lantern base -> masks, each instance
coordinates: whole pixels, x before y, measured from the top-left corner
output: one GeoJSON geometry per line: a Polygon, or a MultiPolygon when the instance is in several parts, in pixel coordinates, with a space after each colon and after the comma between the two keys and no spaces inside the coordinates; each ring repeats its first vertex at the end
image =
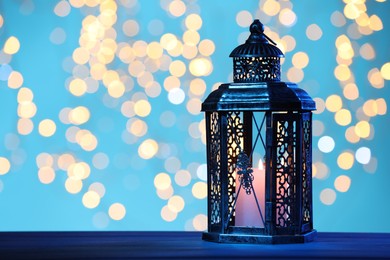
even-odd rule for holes
{"type": "Polygon", "coordinates": [[[224,234],[208,232],[204,232],[202,235],[202,239],[207,241],[221,243],[232,243],[255,244],[284,244],[303,243],[312,242],[316,237],[317,233],[316,229],[311,231],[303,234],[295,235],[273,235],[275,236],[268,235],[246,234],[224,234]]]}

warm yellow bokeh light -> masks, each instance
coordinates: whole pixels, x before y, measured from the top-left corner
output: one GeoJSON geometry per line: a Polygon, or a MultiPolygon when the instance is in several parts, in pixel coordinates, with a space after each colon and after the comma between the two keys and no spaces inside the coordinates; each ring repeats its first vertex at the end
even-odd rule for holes
{"type": "Polygon", "coordinates": [[[279,14],[279,19],[280,23],[288,27],[290,27],[294,25],[297,19],[296,15],[292,10],[288,8],[285,8],[281,10],[279,14]]]}
{"type": "Polygon", "coordinates": [[[155,156],[158,151],[158,144],[155,140],[151,139],[146,139],[148,140],[143,141],[139,147],[138,148],[138,153],[141,158],[146,159],[150,159],[155,156]]]}
{"type": "Polygon", "coordinates": [[[72,56],[73,59],[76,64],[85,64],[89,61],[90,57],[90,53],[89,53],[88,49],[87,49],[83,47],[78,47],[80,48],[76,48],[73,53],[72,56]]]}
{"type": "Polygon", "coordinates": [[[385,63],[382,67],[381,66],[380,72],[382,76],[385,80],[390,80],[390,62],[385,63]]]}
{"type": "Polygon", "coordinates": [[[326,108],[327,109],[331,112],[335,112],[339,111],[342,107],[342,100],[340,96],[336,95],[330,95],[326,100],[325,104],[326,108]]]}
{"type": "Polygon", "coordinates": [[[166,189],[157,189],[156,192],[159,198],[164,199],[162,200],[167,200],[171,197],[173,196],[174,191],[172,186],[170,186],[166,189]]]}
{"type": "Polygon", "coordinates": [[[64,153],[58,157],[57,163],[58,167],[62,170],[67,171],[68,167],[72,164],[75,163],[75,159],[73,155],[68,153],[64,153]]]}
{"type": "Polygon", "coordinates": [[[371,17],[370,15],[369,21],[369,25],[370,29],[374,30],[375,31],[379,31],[383,29],[383,24],[381,18],[376,15],[372,15],[371,17]]]}
{"type": "Polygon", "coordinates": [[[45,184],[49,184],[54,181],[55,177],[55,172],[53,168],[47,166],[43,166],[45,167],[40,168],[38,172],[38,177],[41,183],[45,184]]]}
{"type": "Polygon", "coordinates": [[[12,71],[9,76],[8,79],[8,87],[14,89],[20,88],[22,86],[23,82],[24,81],[23,76],[20,72],[16,71],[12,71]]]}
{"type": "Polygon", "coordinates": [[[39,124],[38,129],[40,134],[45,137],[49,137],[53,135],[56,131],[56,125],[54,121],[50,119],[43,119],[39,124]]]}
{"type": "Polygon", "coordinates": [[[169,205],[167,205],[163,207],[160,214],[161,214],[162,219],[168,222],[171,222],[175,220],[177,216],[177,213],[173,211],[171,211],[169,207],[167,206],[169,205]]]}
{"type": "Polygon", "coordinates": [[[342,153],[338,156],[337,161],[338,166],[342,169],[347,170],[351,169],[354,163],[354,153],[349,151],[347,151],[342,153]]]}
{"type": "Polygon", "coordinates": [[[348,3],[347,3],[344,8],[344,15],[349,19],[354,19],[358,18],[361,12],[357,6],[352,2],[348,3]]]}
{"type": "Polygon", "coordinates": [[[90,69],[90,73],[93,79],[97,80],[101,80],[103,77],[103,76],[107,70],[106,66],[104,64],[98,63],[94,63],[96,64],[91,65],[90,69]]]}
{"type": "Polygon", "coordinates": [[[81,180],[74,177],[69,177],[65,182],[65,188],[67,191],[68,192],[72,194],[76,194],[80,192],[83,186],[83,184],[81,180]]]}
{"type": "Polygon", "coordinates": [[[302,69],[306,67],[308,65],[309,61],[309,56],[304,52],[298,52],[294,54],[292,58],[292,64],[297,68],[302,69]]]}
{"type": "Polygon", "coordinates": [[[160,173],[156,175],[154,179],[154,186],[159,190],[164,190],[168,189],[171,185],[171,179],[169,175],[165,173],[160,173]]]}
{"type": "Polygon", "coordinates": [[[175,48],[178,43],[177,37],[173,34],[169,33],[165,34],[160,38],[160,43],[163,48],[167,50],[171,50],[175,48]]]}
{"type": "Polygon", "coordinates": [[[72,163],[68,168],[67,171],[68,176],[71,177],[82,180],[88,178],[90,174],[90,167],[87,163],[83,162],[72,163]]]}
{"type": "Polygon", "coordinates": [[[389,77],[388,72],[389,68],[388,70],[387,66],[386,66],[383,71],[383,74],[378,68],[374,68],[369,71],[367,76],[369,81],[374,88],[378,88],[379,89],[384,87],[384,81],[385,77],[389,77]]]}
{"type": "Polygon", "coordinates": [[[201,28],[202,24],[202,18],[197,14],[191,14],[186,17],[185,22],[186,27],[190,30],[199,30],[201,28]]]}
{"type": "Polygon", "coordinates": [[[194,58],[198,55],[198,48],[194,45],[188,45],[187,43],[183,45],[183,54],[182,52],[183,57],[189,60],[190,60],[194,58]]]}
{"type": "Polygon", "coordinates": [[[264,13],[270,16],[274,16],[278,14],[279,12],[281,7],[279,2],[274,0],[266,0],[263,5],[263,9],[262,9],[264,13]]]}
{"type": "Polygon", "coordinates": [[[196,46],[199,42],[200,40],[200,36],[198,32],[193,30],[188,30],[184,32],[183,37],[183,42],[188,45],[192,46],[196,46]]]}
{"type": "Polygon", "coordinates": [[[173,0],[175,1],[171,1],[168,7],[169,12],[173,15],[173,16],[178,17],[182,16],[186,11],[186,6],[184,2],[180,0],[173,0]]]}
{"type": "Polygon", "coordinates": [[[124,84],[120,81],[119,80],[115,80],[111,82],[110,82],[107,87],[108,93],[111,97],[115,98],[119,98],[123,96],[125,92],[125,88],[124,84]]]}
{"type": "Polygon", "coordinates": [[[335,119],[336,123],[342,126],[345,126],[351,123],[352,119],[352,116],[350,111],[346,109],[341,109],[335,113],[335,119]]]}
{"type": "Polygon", "coordinates": [[[98,140],[97,140],[96,136],[91,133],[84,133],[86,134],[82,134],[78,143],[85,151],[91,151],[95,150],[98,144],[98,140]]]}
{"type": "Polygon", "coordinates": [[[195,198],[199,199],[203,199],[207,197],[207,184],[204,182],[197,182],[193,185],[192,189],[192,193],[195,198]]]}
{"type": "Polygon", "coordinates": [[[365,102],[363,106],[363,111],[367,116],[372,117],[377,115],[378,113],[378,109],[377,102],[375,100],[371,99],[365,102]]]}
{"type": "Polygon", "coordinates": [[[133,119],[135,120],[129,120],[129,121],[127,125],[127,130],[134,135],[138,137],[142,137],[143,136],[147,133],[148,127],[147,123],[143,121],[138,119],[133,119]]]}
{"type": "Polygon", "coordinates": [[[133,45],[133,50],[135,51],[135,55],[138,57],[145,57],[147,54],[147,45],[148,45],[145,41],[139,40],[140,41],[136,41],[133,45]]]}
{"type": "Polygon", "coordinates": [[[18,39],[16,37],[12,36],[6,40],[6,41],[3,48],[3,52],[7,54],[12,55],[18,52],[20,48],[20,44],[18,39]]]}
{"type": "Polygon", "coordinates": [[[334,182],[335,189],[340,192],[347,192],[349,190],[351,183],[351,178],[345,175],[341,175],[336,178],[334,182]]]}
{"type": "Polygon", "coordinates": [[[387,104],[385,99],[383,98],[378,98],[380,99],[376,99],[376,105],[378,110],[377,111],[378,115],[385,115],[387,112],[387,104]]]}
{"type": "Polygon", "coordinates": [[[163,53],[163,48],[160,43],[156,42],[151,42],[147,47],[147,55],[152,59],[158,59],[162,57],[163,53]]]}
{"type": "Polygon", "coordinates": [[[204,55],[205,56],[209,56],[213,54],[215,50],[215,45],[213,41],[208,39],[204,39],[206,40],[202,40],[199,44],[198,47],[200,54],[204,55]]]}
{"type": "Polygon", "coordinates": [[[138,116],[143,117],[147,117],[151,112],[151,108],[152,110],[151,104],[146,100],[142,99],[138,101],[134,104],[134,111],[138,116]]]}
{"type": "Polygon", "coordinates": [[[190,83],[190,90],[192,94],[199,96],[203,95],[205,93],[206,89],[207,88],[206,83],[203,79],[197,78],[195,79],[193,79],[190,83]]]}
{"type": "MultiPolygon", "coordinates": [[[[145,64],[138,60],[134,60],[136,61],[131,62],[128,67],[128,70],[131,76],[136,77],[140,76],[145,70],[145,64]]],[[[117,81],[119,78],[118,76],[117,81]]]]}
{"type": "Polygon", "coordinates": [[[339,64],[334,70],[334,76],[340,81],[346,81],[350,79],[352,75],[351,71],[349,67],[343,64],[339,64]]]}
{"type": "Polygon", "coordinates": [[[180,196],[177,195],[173,196],[168,200],[168,204],[167,204],[170,210],[177,213],[181,212],[184,209],[185,203],[184,199],[180,196]]]}
{"type": "Polygon", "coordinates": [[[99,194],[94,191],[87,191],[83,196],[82,198],[82,202],[85,207],[90,209],[95,208],[99,205],[100,201],[100,197],[99,194]]]}
{"type": "Polygon", "coordinates": [[[173,76],[180,77],[184,75],[186,71],[186,67],[185,63],[179,60],[176,60],[171,63],[169,67],[169,71],[173,76]]]}
{"type": "Polygon", "coordinates": [[[31,133],[34,127],[33,121],[31,119],[27,118],[20,118],[17,125],[18,133],[22,135],[27,135],[31,133]]]}
{"type": "Polygon", "coordinates": [[[8,159],[4,157],[0,157],[0,175],[4,175],[8,173],[11,167],[11,165],[8,159]]]}
{"type": "Polygon", "coordinates": [[[109,207],[108,214],[111,219],[118,221],[123,219],[125,217],[126,213],[126,209],[123,204],[119,203],[114,203],[109,207]]]}
{"type": "Polygon", "coordinates": [[[352,100],[356,100],[359,96],[359,90],[356,84],[352,83],[349,83],[345,85],[343,90],[343,94],[346,99],[352,100]]]}
{"type": "Polygon", "coordinates": [[[17,99],[18,103],[29,103],[33,101],[34,94],[33,93],[30,88],[22,87],[24,88],[20,88],[18,92],[17,99]]]}
{"type": "Polygon", "coordinates": [[[203,231],[207,230],[207,216],[203,214],[199,214],[195,216],[192,222],[192,224],[195,230],[198,231],[203,231]]]}
{"type": "Polygon", "coordinates": [[[203,58],[196,58],[190,62],[189,69],[192,75],[199,77],[200,76],[206,76],[210,74],[212,70],[212,64],[209,59],[203,58]]]}
{"type": "Polygon", "coordinates": [[[17,109],[18,115],[19,117],[27,119],[30,118],[34,117],[37,111],[37,107],[36,107],[35,103],[31,102],[23,102],[18,105],[18,111],[17,109]]]}
{"type": "Polygon", "coordinates": [[[370,125],[367,121],[361,120],[363,121],[358,122],[355,127],[355,131],[356,135],[362,138],[366,138],[370,136],[370,125]]]}
{"type": "Polygon", "coordinates": [[[355,130],[355,126],[352,126],[348,127],[345,133],[345,137],[348,142],[352,143],[356,143],[360,141],[360,137],[356,134],[355,130]]]}
{"type": "Polygon", "coordinates": [[[179,88],[181,84],[180,79],[174,76],[170,76],[166,78],[165,77],[164,84],[163,82],[165,90],[169,91],[173,89],[174,88],[179,88]]]}
{"type": "Polygon", "coordinates": [[[85,81],[79,78],[76,78],[71,81],[69,85],[69,91],[75,96],[81,96],[85,94],[87,90],[87,85],[85,81]]]}
{"type": "Polygon", "coordinates": [[[70,111],[68,117],[70,118],[68,118],[71,123],[76,125],[80,125],[85,123],[89,120],[90,116],[90,112],[89,112],[88,108],[87,108],[83,106],[78,106],[70,111]]]}

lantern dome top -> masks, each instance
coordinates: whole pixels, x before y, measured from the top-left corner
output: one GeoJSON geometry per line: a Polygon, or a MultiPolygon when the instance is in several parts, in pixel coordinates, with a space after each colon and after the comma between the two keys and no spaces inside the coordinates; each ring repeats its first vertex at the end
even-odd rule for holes
{"type": "Polygon", "coordinates": [[[250,35],[244,44],[240,45],[233,50],[229,56],[234,58],[237,57],[278,57],[280,58],[285,56],[280,49],[276,47],[276,43],[271,40],[268,36],[264,34],[264,26],[257,18],[250,26],[250,30],[251,34],[250,35]]]}

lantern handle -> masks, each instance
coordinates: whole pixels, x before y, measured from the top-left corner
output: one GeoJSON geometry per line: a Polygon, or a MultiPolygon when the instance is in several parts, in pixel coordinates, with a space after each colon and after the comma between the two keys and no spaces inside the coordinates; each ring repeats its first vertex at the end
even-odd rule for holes
{"type": "Polygon", "coordinates": [[[250,26],[250,30],[251,34],[247,41],[247,43],[259,41],[267,43],[267,40],[276,46],[277,44],[264,33],[264,26],[260,21],[259,19],[255,19],[253,23],[250,26]]]}

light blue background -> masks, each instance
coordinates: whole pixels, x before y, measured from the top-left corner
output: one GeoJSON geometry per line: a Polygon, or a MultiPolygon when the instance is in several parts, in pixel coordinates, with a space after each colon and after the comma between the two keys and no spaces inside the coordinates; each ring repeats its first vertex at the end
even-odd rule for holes
{"type": "MultiPolygon", "coordinates": [[[[113,109],[103,105],[104,87],[100,86],[98,92],[78,98],[71,95],[65,88],[65,82],[72,74],[63,70],[63,62],[77,48],[82,18],[94,8],[72,9],[67,17],[58,17],[53,10],[58,1],[31,1],[34,7],[31,13],[23,14],[20,9],[24,1],[12,1],[0,0],[0,11],[5,23],[0,30],[0,48],[11,34],[19,39],[22,48],[14,55],[9,65],[24,75],[24,86],[31,88],[38,111],[33,120],[35,127],[33,133],[21,137],[17,152],[7,150],[4,145],[6,135],[12,133],[17,134],[17,90],[7,88],[7,81],[0,81],[0,156],[7,157],[15,156],[23,163],[13,166],[8,174],[0,176],[0,230],[100,230],[92,222],[98,212],[107,212],[108,206],[115,202],[122,202],[127,209],[126,217],[120,221],[109,220],[106,230],[188,230],[188,223],[198,214],[206,214],[206,200],[195,199],[191,193],[191,187],[175,187],[175,193],[185,198],[185,208],[173,222],[166,222],[160,216],[160,210],[167,203],[157,196],[153,181],[156,174],[165,172],[163,159],[155,158],[146,161],[137,156],[138,143],[129,146],[120,138],[128,120],[120,112],[120,104],[142,89],[135,82],[134,93],[127,93],[113,109]],[[81,202],[82,193],[74,195],[67,193],[64,187],[66,173],[59,170],[53,183],[44,186],[37,177],[36,156],[42,152],[57,154],[71,152],[84,161],[91,163],[93,154],[103,152],[110,156],[110,165],[104,170],[93,169],[83,191],[93,182],[98,181],[106,186],[106,194],[96,209],[86,209],[81,202]],[[66,126],[59,121],[58,114],[63,107],[73,107],[83,105],[91,110],[91,118],[85,127],[96,132],[100,145],[92,152],[86,152],[65,140],[66,126]],[[51,139],[40,136],[37,130],[38,122],[49,117],[57,123],[57,132],[51,139]],[[60,45],[52,44],[48,38],[55,27],[62,27],[66,33],[66,41],[60,45]]],[[[314,218],[315,228],[320,231],[377,232],[390,232],[389,217],[390,213],[389,192],[390,183],[389,162],[387,149],[390,145],[388,136],[389,122],[388,115],[373,117],[370,122],[374,126],[375,134],[373,140],[363,140],[356,144],[350,144],[344,137],[345,127],[338,126],[334,120],[334,114],[326,110],[320,114],[314,115],[314,119],[322,121],[325,126],[324,134],[334,138],[336,145],[331,153],[323,154],[317,149],[318,136],[313,138],[314,161],[321,161],[327,165],[330,171],[329,177],[323,180],[314,179],[314,218]],[[376,172],[372,174],[365,172],[362,165],[356,162],[350,170],[346,171],[339,168],[336,162],[339,154],[346,149],[355,150],[362,146],[369,147],[378,164],[376,172]],[[324,188],[333,188],[334,179],[341,174],[350,176],[352,183],[347,193],[337,192],[337,199],[333,205],[328,206],[321,203],[319,195],[324,188]]],[[[333,94],[342,95],[342,88],[332,73],[337,64],[335,41],[338,36],[346,33],[347,26],[337,28],[330,23],[330,16],[335,10],[342,11],[345,5],[342,1],[293,1],[293,10],[298,18],[294,27],[285,27],[274,19],[265,24],[281,35],[291,34],[296,40],[297,46],[291,53],[287,53],[283,69],[283,80],[287,81],[285,73],[291,65],[292,54],[302,50],[309,55],[310,61],[303,81],[298,84],[312,96],[324,99],[333,94]],[[324,33],[320,41],[309,41],[305,34],[306,27],[313,23],[319,25],[324,33]]],[[[202,39],[212,39],[217,49],[211,57],[214,69],[211,75],[203,78],[207,84],[207,95],[215,82],[228,82],[232,67],[229,52],[239,44],[237,37],[248,29],[236,25],[236,14],[242,10],[247,10],[257,19],[258,1],[217,0],[213,1],[187,1],[197,3],[204,24],[199,32],[202,39]]],[[[170,104],[163,89],[158,98],[150,99],[153,113],[145,119],[149,128],[148,134],[141,139],[151,138],[174,147],[172,154],[181,160],[181,168],[186,169],[190,163],[205,163],[205,148],[199,140],[194,140],[188,135],[187,128],[190,123],[202,120],[203,114],[193,116],[186,111],[185,103],[177,105],[170,104]],[[163,127],[159,122],[162,111],[173,111],[177,117],[175,126],[169,128],[163,127]]],[[[382,3],[367,1],[367,14],[377,14],[382,20],[384,29],[356,40],[358,44],[371,43],[377,53],[375,59],[368,61],[358,57],[351,66],[360,94],[360,99],[354,102],[343,99],[352,113],[354,124],[356,120],[354,113],[367,99],[385,98],[389,102],[389,84],[387,80],[383,89],[372,88],[367,79],[367,72],[375,67],[379,68],[390,60],[389,19],[390,6],[388,2],[382,3]]],[[[159,1],[139,1],[133,9],[127,10],[119,5],[117,26],[118,41],[159,41],[160,37],[151,35],[146,28],[151,19],[160,19],[164,24],[164,32],[182,35],[185,16],[174,18],[161,8],[159,1]],[[140,33],[131,38],[126,38],[121,31],[121,24],[128,19],[136,19],[140,26],[140,33]]],[[[156,72],[154,77],[161,84],[168,72],[156,72]]],[[[189,75],[182,78],[182,87],[190,81],[193,77],[189,75]]],[[[121,68],[120,60],[111,64],[115,68],[121,68]]],[[[195,174],[192,184],[198,181],[195,174]]]]}

